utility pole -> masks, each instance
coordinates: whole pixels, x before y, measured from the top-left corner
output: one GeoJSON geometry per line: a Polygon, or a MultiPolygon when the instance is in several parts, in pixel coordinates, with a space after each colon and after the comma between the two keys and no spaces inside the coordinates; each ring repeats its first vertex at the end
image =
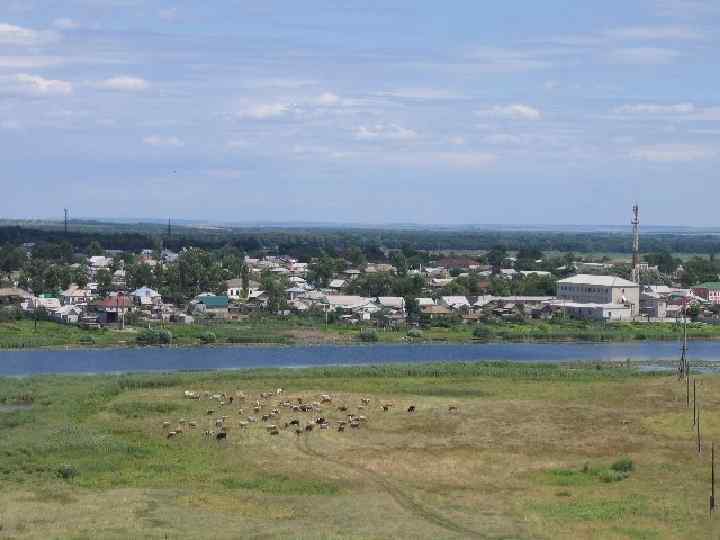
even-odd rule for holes
{"type": "Polygon", "coordinates": [[[68,233],[69,209],[65,208],[64,211],[64,233],[66,237],[68,233]]]}
{"type": "Polygon", "coordinates": [[[711,446],[711,486],[710,507],[710,511],[711,515],[715,508],[715,489],[714,458],[714,441],[711,446]]]}

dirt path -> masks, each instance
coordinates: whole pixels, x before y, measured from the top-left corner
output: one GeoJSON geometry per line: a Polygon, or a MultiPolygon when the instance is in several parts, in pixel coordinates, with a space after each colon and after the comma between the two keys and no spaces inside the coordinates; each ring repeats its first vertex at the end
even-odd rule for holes
{"type": "Polygon", "coordinates": [[[490,538],[477,531],[468,528],[428,508],[414,500],[411,496],[394,486],[380,474],[364,467],[331,457],[311,448],[309,442],[310,437],[304,436],[298,440],[298,449],[305,455],[351,469],[364,475],[369,478],[391,497],[398,504],[407,511],[424,520],[448,531],[460,535],[464,538],[490,538]]]}

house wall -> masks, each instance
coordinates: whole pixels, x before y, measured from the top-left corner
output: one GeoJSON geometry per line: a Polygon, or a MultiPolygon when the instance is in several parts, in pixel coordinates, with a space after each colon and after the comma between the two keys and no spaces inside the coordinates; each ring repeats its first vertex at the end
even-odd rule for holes
{"type": "Polygon", "coordinates": [[[640,298],[639,287],[610,287],[586,284],[564,283],[558,283],[558,298],[580,303],[613,304],[623,304],[623,296],[632,307],[632,315],[639,313],[639,304],[640,298]]]}

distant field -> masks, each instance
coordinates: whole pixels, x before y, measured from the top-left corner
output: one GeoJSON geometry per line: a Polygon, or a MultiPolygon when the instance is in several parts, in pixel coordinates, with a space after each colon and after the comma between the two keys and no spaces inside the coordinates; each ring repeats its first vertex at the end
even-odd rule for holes
{"type": "Polygon", "coordinates": [[[698,394],[702,408],[703,454],[698,457],[690,413],[684,406],[684,387],[675,377],[641,374],[625,368],[585,369],[494,364],[247,371],[212,373],[78,377],[51,376],[0,380],[0,428],[0,538],[393,538],[532,538],[565,539],[718,538],[720,517],[708,518],[709,442],[720,435],[720,376],[700,376],[698,394]],[[285,393],[265,400],[263,413],[278,405],[280,434],[270,436],[262,422],[239,428],[256,396],[280,387],[285,393]],[[277,403],[285,399],[317,401],[322,392],[333,397],[318,413],[294,413],[277,403]],[[186,389],[249,396],[245,404],[183,398],[186,389]],[[283,424],[296,417],[302,428],[319,414],[332,423],[330,429],[297,434],[283,424]],[[336,409],[341,404],[368,419],[358,428],[339,433],[335,426],[347,414],[336,409]],[[221,442],[201,436],[220,415],[227,415],[228,440],[221,442]],[[198,423],[173,440],[166,439],[167,429],[176,429],[181,418],[198,423]],[[387,413],[380,406],[388,402],[394,406],[387,413]],[[358,410],[363,397],[370,403],[358,410]]]}

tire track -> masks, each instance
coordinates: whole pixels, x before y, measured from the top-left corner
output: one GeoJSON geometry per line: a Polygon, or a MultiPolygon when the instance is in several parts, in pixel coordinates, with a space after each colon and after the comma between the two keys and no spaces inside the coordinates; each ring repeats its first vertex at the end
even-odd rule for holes
{"type": "Polygon", "coordinates": [[[309,437],[302,437],[303,442],[298,441],[298,447],[299,451],[310,457],[323,460],[361,473],[368,477],[392,497],[395,502],[407,511],[422,519],[451,532],[458,534],[465,538],[478,538],[487,539],[488,537],[477,531],[465,527],[415,501],[411,496],[394,486],[380,474],[364,467],[331,457],[311,448],[309,444],[309,437]]]}

